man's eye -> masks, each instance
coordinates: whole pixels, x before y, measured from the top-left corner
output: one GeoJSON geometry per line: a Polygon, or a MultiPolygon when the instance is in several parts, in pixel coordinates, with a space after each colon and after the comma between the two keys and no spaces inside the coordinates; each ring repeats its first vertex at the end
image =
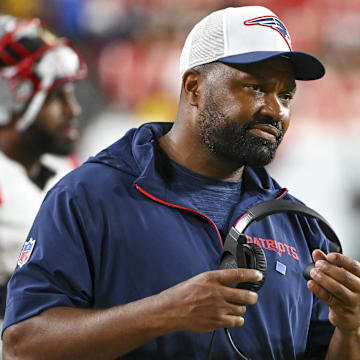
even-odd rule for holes
{"type": "Polygon", "coordinates": [[[279,96],[282,100],[287,101],[289,101],[293,99],[293,94],[291,93],[283,93],[285,94],[280,94],[279,96]]]}
{"type": "Polygon", "coordinates": [[[261,92],[261,87],[258,85],[246,85],[247,88],[249,88],[255,92],[261,92]]]}

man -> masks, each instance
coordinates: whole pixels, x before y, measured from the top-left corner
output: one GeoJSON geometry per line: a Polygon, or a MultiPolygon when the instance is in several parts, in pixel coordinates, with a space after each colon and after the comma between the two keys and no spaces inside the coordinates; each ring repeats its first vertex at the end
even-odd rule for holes
{"type": "Polygon", "coordinates": [[[9,16],[1,15],[0,20],[0,320],[4,315],[7,283],[15,267],[21,248],[46,192],[65,174],[75,168],[76,160],[72,155],[78,135],[75,119],[80,109],[76,101],[72,82],[85,76],[86,68],[75,51],[65,39],[58,39],[41,25],[39,19],[22,20],[9,16]],[[59,157],[50,156],[45,154],[59,155],[59,157]]]}
{"type": "Polygon", "coordinates": [[[292,52],[286,28],[272,12],[262,7],[227,8],[213,13],[196,25],[186,41],[181,58],[182,91],[177,119],[174,124],[147,124],[129,131],[126,136],[67,176],[49,192],[37,216],[27,240],[32,247],[31,257],[16,269],[10,284],[3,336],[5,359],[19,359],[24,354],[30,359],[168,359],[235,359],[240,357],[228,342],[224,332],[219,330],[211,340],[211,330],[228,328],[236,346],[247,359],[293,359],[297,357],[339,359],[357,359],[359,353],[360,305],[359,264],[340,254],[324,255],[330,245],[315,221],[289,214],[276,214],[250,226],[247,234],[249,241],[261,243],[267,257],[268,267],[265,284],[259,293],[230,287],[233,283],[256,282],[263,277],[258,271],[249,269],[218,270],[225,235],[248,208],[265,200],[283,198],[298,201],[272,179],[263,167],[271,161],[289,125],[291,100],[295,91],[295,79],[316,79],[324,75],[324,69],[320,62],[308,54],[292,52]],[[311,261],[311,248],[317,264],[308,286],[302,275],[303,268],[311,261]],[[286,271],[276,271],[279,262],[286,271]]]}

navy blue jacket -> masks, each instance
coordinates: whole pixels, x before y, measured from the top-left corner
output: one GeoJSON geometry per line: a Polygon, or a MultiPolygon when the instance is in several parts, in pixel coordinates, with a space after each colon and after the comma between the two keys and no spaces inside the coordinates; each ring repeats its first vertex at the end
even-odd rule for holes
{"type": "MultiPolygon", "coordinates": [[[[212,220],[193,209],[186,198],[172,192],[169,168],[155,140],[170,129],[171,124],[146,124],[138,129],[132,129],[124,137],[65,177],[47,194],[27,239],[36,240],[29,262],[17,267],[10,282],[4,328],[41,312],[49,307],[64,306],[87,308],[106,308],[131,302],[160,292],[200,273],[218,268],[223,239],[212,220]]],[[[255,242],[264,249],[268,264],[267,278],[256,305],[248,306],[243,327],[231,330],[233,340],[245,355],[254,359],[278,359],[290,360],[303,355],[307,346],[313,353],[325,351],[334,328],[328,322],[328,307],[313,298],[307,287],[301,272],[311,260],[311,249],[320,248],[327,252],[328,243],[315,221],[284,213],[270,216],[249,226],[247,233],[248,242],[255,242]],[[276,270],[277,261],[286,266],[286,274],[276,270]]],[[[127,359],[206,359],[211,333],[174,332],[155,339],[123,357],[127,359]]],[[[229,229],[248,208],[260,202],[281,197],[297,201],[275,182],[263,168],[257,169],[246,167],[244,171],[241,200],[229,219],[229,229]]],[[[235,354],[228,344],[223,331],[218,330],[213,345],[213,359],[236,359],[235,354]]]]}

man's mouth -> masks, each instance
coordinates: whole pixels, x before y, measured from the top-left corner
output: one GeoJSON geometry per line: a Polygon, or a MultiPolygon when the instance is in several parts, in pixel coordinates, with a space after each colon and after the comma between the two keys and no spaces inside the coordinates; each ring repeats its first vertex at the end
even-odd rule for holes
{"type": "Polygon", "coordinates": [[[278,138],[280,138],[281,134],[280,130],[279,130],[274,126],[269,124],[259,123],[260,124],[256,124],[249,129],[249,133],[250,133],[255,136],[260,137],[267,140],[272,142],[276,142],[278,138]]]}
{"type": "Polygon", "coordinates": [[[73,141],[77,140],[79,136],[79,132],[78,128],[72,126],[68,126],[63,128],[62,128],[60,136],[67,140],[68,141],[73,141]]]}

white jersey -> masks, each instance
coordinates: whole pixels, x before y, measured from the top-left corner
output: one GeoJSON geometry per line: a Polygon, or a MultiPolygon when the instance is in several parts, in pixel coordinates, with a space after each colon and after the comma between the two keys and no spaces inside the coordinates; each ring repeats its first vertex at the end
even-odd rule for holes
{"type": "Polygon", "coordinates": [[[76,162],[73,157],[57,157],[50,155],[44,155],[41,162],[57,174],[50,178],[43,190],[34,184],[29,178],[24,167],[20,164],[8,158],[4,153],[0,152],[0,284],[4,284],[11,275],[16,265],[19,254],[28,233],[44,197],[49,189],[67,173],[76,167],[76,162]]]}

